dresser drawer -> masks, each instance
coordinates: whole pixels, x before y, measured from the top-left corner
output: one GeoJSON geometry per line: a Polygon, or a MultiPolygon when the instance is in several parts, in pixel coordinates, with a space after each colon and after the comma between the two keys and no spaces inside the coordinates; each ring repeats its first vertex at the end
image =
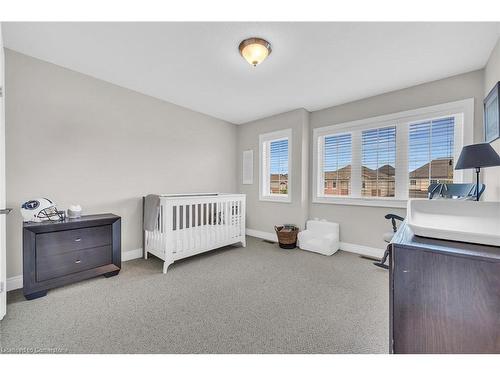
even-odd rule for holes
{"type": "Polygon", "coordinates": [[[36,234],[36,249],[37,257],[42,257],[76,251],[84,249],[104,246],[112,244],[112,229],[110,225],[91,227],[46,233],[36,234]]]}
{"type": "Polygon", "coordinates": [[[74,251],[56,255],[52,255],[37,257],[36,264],[36,273],[37,281],[43,281],[101,266],[112,263],[112,245],[107,245],[105,246],[82,250],[74,251]]]}

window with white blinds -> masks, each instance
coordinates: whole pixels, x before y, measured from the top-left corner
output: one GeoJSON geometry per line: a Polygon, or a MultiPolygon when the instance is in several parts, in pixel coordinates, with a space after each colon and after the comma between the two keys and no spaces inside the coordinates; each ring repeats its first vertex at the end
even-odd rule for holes
{"type": "Polygon", "coordinates": [[[446,117],[437,119],[415,123],[409,125],[408,163],[409,187],[408,193],[410,198],[418,198],[427,197],[428,188],[431,183],[452,183],[454,175],[454,141],[455,117],[446,117]]]}
{"type": "Polygon", "coordinates": [[[291,165],[290,161],[291,157],[291,129],[260,135],[260,165],[261,169],[260,174],[260,198],[263,200],[277,200],[290,201],[290,187],[291,179],[290,177],[291,165]]]}
{"type": "Polygon", "coordinates": [[[352,151],[351,134],[342,134],[340,135],[324,137],[323,154],[323,171],[322,171],[324,183],[323,182],[324,195],[337,196],[346,196],[350,194],[351,168],[352,151]]]}
{"type": "Polygon", "coordinates": [[[469,179],[468,175],[461,171],[454,171],[454,163],[464,144],[472,143],[473,100],[461,101],[353,122],[314,129],[313,133],[314,161],[313,202],[319,202],[347,204],[390,205],[396,207],[404,207],[408,198],[427,197],[427,189],[431,183],[443,183],[462,182],[469,179]],[[470,129],[464,129],[466,120],[470,129]]]}
{"type": "Polygon", "coordinates": [[[362,131],[362,157],[361,176],[362,182],[361,195],[364,197],[395,197],[395,173],[396,151],[396,126],[379,128],[362,131]]]}
{"type": "Polygon", "coordinates": [[[285,195],[288,194],[288,139],[277,140],[269,142],[269,147],[270,153],[268,161],[269,163],[269,179],[270,177],[269,190],[270,194],[281,194],[285,195]]]}

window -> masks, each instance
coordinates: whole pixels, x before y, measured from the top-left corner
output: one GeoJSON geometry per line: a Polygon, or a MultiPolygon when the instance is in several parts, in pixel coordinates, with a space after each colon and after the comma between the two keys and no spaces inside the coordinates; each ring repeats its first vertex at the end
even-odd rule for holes
{"type": "Polygon", "coordinates": [[[427,197],[428,186],[432,183],[452,183],[454,171],[454,132],[455,124],[454,117],[447,117],[439,119],[415,123],[409,125],[409,149],[408,154],[409,176],[410,181],[409,194],[409,198],[423,198],[427,197]]]}
{"type": "Polygon", "coordinates": [[[362,197],[395,197],[395,176],[396,142],[396,126],[390,127],[366,130],[362,132],[362,171],[361,175],[362,181],[362,197]]]}
{"type": "Polygon", "coordinates": [[[363,120],[313,129],[313,174],[313,202],[398,207],[405,207],[407,198],[426,198],[428,186],[433,183],[470,182],[472,174],[467,171],[454,171],[454,164],[463,145],[472,143],[473,117],[474,99],[459,101],[363,120]]]}
{"type": "Polygon", "coordinates": [[[290,174],[291,166],[291,129],[260,135],[260,200],[270,200],[291,202],[291,191],[291,178],[290,174]]]}
{"type": "Polygon", "coordinates": [[[283,139],[281,140],[272,141],[269,143],[270,155],[269,159],[270,169],[270,194],[281,194],[285,195],[288,194],[288,139],[283,139]]]}
{"type": "Polygon", "coordinates": [[[350,194],[351,166],[351,134],[344,134],[342,135],[324,137],[323,142],[323,159],[322,163],[323,167],[324,190],[323,195],[340,196],[345,196],[350,194]]]}

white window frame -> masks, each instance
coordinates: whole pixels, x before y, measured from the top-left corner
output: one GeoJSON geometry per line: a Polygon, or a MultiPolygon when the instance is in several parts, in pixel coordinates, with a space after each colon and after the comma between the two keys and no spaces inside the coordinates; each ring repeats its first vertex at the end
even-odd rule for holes
{"type": "Polygon", "coordinates": [[[259,199],[262,201],[266,201],[290,203],[292,199],[292,128],[259,135],[259,199]],[[268,151],[266,155],[270,156],[269,148],[270,142],[277,141],[287,139],[288,143],[288,194],[271,194],[270,191],[269,177],[270,173],[269,168],[269,162],[264,163],[263,156],[264,147],[268,147],[268,151]]]}
{"type": "MultiPolygon", "coordinates": [[[[408,136],[409,125],[420,121],[429,120],[450,116],[455,117],[454,144],[454,161],[456,162],[463,146],[473,143],[474,105],[474,97],[463,100],[380,116],[333,125],[313,129],[313,170],[312,203],[318,203],[405,208],[408,200],[409,176],[408,178],[408,136]],[[363,130],[382,128],[396,125],[396,154],[395,197],[378,197],[362,198],[361,193],[361,160],[362,156],[361,135],[363,130]],[[332,196],[324,195],[321,188],[324,184],[324,177],[322,171],[324,136],[352,133],[351,182],[351,196],[332,196]]],[[[472,172],[468,170],[454,170],[454,182],[472,182],[472,172]]]]}

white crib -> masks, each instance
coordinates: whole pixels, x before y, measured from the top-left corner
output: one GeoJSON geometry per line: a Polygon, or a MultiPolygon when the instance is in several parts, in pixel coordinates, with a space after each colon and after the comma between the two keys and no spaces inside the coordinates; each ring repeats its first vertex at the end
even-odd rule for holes
{"type": "Polygon", "coordinates": [[[246,244],[245,235],[245,204],[246,196],[242,194],[223,194],[215,193],[211,194],[160,195],[160,208],[157,223],[154,231],[144,231],[144,258],[150,253],[164,260],[163,273],[167,272],[168,266],[177,260],[188,257],[214,249],[240,242],[245,248],[246,244]]]}

